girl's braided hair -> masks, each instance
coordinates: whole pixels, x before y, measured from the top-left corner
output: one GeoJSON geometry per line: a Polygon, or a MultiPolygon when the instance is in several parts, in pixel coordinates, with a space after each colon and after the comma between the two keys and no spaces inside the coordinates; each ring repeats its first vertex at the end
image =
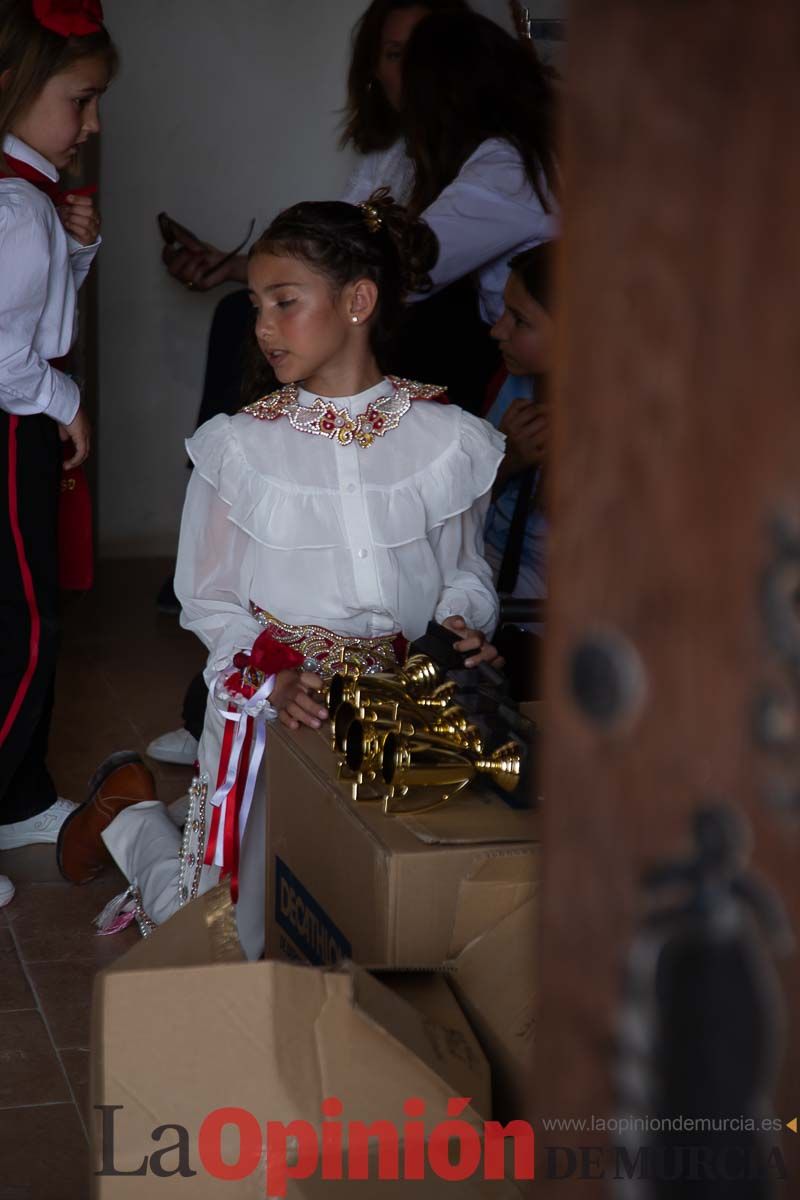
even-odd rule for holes
{"type": "Polygon", "coordinates": [[[250,250],[250,258],[263,253],[296,258],[327,278],[336,290],[360,278],[370,278],[378,288],[378,300],[370,331],[372,348],[379,362],[402,316],[406,296],[412,292],[428,292],[432,286],[429,273],[435,265],[439,251],[437,237],[425,222],[412,216],[392,198],[387,187],[377,189],[363,204],[354,205],[339,201],[301,202],[281,212],[250,250]]]}

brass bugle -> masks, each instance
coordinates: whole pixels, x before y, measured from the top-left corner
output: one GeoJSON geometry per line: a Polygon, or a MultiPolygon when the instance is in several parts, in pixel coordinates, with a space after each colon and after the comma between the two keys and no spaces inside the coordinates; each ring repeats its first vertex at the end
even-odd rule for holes
{"type": "Polygon", "coordinates": [[[431,659],[424,655],[412,655],[396,674],[412,696],[418,697],[430,695],[440,682],[440,676],[439,669],[431,659]]]}
{"type": "Polygon", "coordinates": [[[508,793],[514,792],[518,786],[521,778],[522,762],[519,746],[513,741],[509,741],[495,750],[486,758],[478,759],[475,763],[476,770],[491,777],[494,783],[508,793]]]}
{"type": "Polygon", "coordinates": [[[351,757],[357,757],[355,739],[378,729],[395,732],[418,743],[421,747],[428,746],[448,750],[455,750],[472,758],[481,757],[484,752],[479,730],[469,722],[464,711],[454,706],[449,711],[448,720],[443,720],[444,714],[433,723],[420,724],[403,719],[412,714],[401,706],[395,706],[394,715],[390,705],[388,713],[371,704],[358,707],[345,700],[337,710],[333,725],[333,750],[346,754],[347,738],[352,724],[357,718],[361,723],[351,742],[351,757]]]}
{"type": "Polygon", "coordinates": [[[385,696],[399,701],[412,702],[419,697],[433,697],[437,706],[446,698],[443,694],[437,698],[433,695],[443,686],[447,689],[447,698],[453,695],[449,685],[440,685],[438,669],[433,661],[422,655],[415,655],[408,660],[404,667],[393,673],[353,674],[342,671],[333,676],[326,691],[325,697],[329,713],[333,716],[340,703],[346,699],[353,702],[356,691],[369,695],[385,696]]]}
{"type": "Polygon", "coordinates": [[[331,744],[333,750],[343,751],[345,738],[351,721],[355,720],[357,715],[363,721],[397,721],[397,704],[392,702],[384,704],[378,703],[371,703],[368,707],[354,703],[348,700],[343,700],[336,709],[336,713],[331,723],[331,744]]]}
{"type": "Polygon", "coordinates": [[[437,686],[430,694],[417,697],[416,702],[420,707],[441,710],[446,710],[451,703],[458,685],[451,680],[437,686]]]}
{"type": "Polygon", "coordinates": [[[459,706],[453,705],[438,714],[425,731],[420,731],[420,736],[427,737],[431,734],[449,739],[465,748],[472,754],[482,756],[484,751],[482,738],[478,727],[471,723],[464,709],[459,706]]]}
{"type": "Polygon", "coordinates": [[[378,772],[383,762],[384,744],[389,737],[395,738],[399,735],[392,729],[378,728],[374,722],[365,722],[358,717],[350,722],[346,733],[344,750],[347,767],[356,774],[378,772]]]}
{"type": "MultiPolygon", "coordinates": [[[[519,748],[514,741],[506,743],[491,753],[488,757],[470,758],[456,746],[421,736],[411,740],[390,732],[382,741],[381,773],[386,783],[395,786],[445,786],[445,781],[455,770],[455,759],[463,773],[465,768],[469,769],[464,782],[471,782],[477,774],[490,776],[494,783],[509,794],[517,788],[521,775],[521,757],[519,748]]],[[[376,769],[372,758],[372,770],[376,769]]]]}
{"type": "Polygon", "coordinates": [[[329,713],[334,720],[340,706],[347,702],[357,709],[375,708],[385,717],[412,721],[419,726],[428,725],[432,716],[404,692],[401,685],[389,677],[377,675],[363,675],[356,677],[334,676],[326,692],[326,701],[329,713]]]}
{"type": "Polygon", "coordinates": [[[386,703],[370,702],[369,706],[364,705],[358,706],[346,699],[337,707],[332,724],[332,748],[340,753],[344,753],[347,732],[352,721],[356,719],[373,724],[377,723],[384,727],[409,734],[414,733],[414,726],[398,718],[398,705],[393,702],[386,703]]]}
{"type": "Polygon", "coordinates": [[[431,787],[460,790],[475,778],[476,767],[453,749],[430,749],[419,743],[412,743],[391,732],[383,740],[381,772],[384,782],[393,789],[416,787],[431,787]]]}

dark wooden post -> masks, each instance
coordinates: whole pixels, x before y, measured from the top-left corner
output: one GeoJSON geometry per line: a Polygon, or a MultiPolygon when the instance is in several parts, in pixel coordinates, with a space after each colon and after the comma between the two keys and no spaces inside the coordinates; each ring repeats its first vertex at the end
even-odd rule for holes
{"type": "MultiPolygon", "coordinates": [[[[756,4],[742,0],[574,0],[570,19],[566,130],[566,229],[562,284],[562,375],[557,395],[552,507],[554,516],[544,832],[546,863],[535,1106],[540,1152],[538,1194],[610,1195],[611,1182],[546,1181],[543,1146],[614,1146],[615,1133],[542,1132],[541,1117],[619,1116],[626,1092],[615,1080],[629,955],[654,897],[641,886],[644,870],[696,852],[692,824],[700,808],[718,802],[744,818],[753,838],[749,866],[780,898],[798,935],[800,918],[800,768],[797,664],[800,660],[800,633],[793,607],[800,571],[793,541],[800,533],[800,5],[794,0],[756,4]]],[[[800,1105],[800,1040],[789,1019],[781,1049],[773,1113],[789,1122],[800,1105]]],[[[734,1010],[701,973],[697,976],[696,1011],[724,1023],[734,1010]]],[[[795,950],[777,968],[785,1005],[797,1002],[800,960],[795,950]]],[[[778,1145],[797,1188],[800,1136],[784,1129],[769,1142],[778,1145]]],[[[780,1000],[764,998],[773,1030],[780,1025],[780,1000]]]]}

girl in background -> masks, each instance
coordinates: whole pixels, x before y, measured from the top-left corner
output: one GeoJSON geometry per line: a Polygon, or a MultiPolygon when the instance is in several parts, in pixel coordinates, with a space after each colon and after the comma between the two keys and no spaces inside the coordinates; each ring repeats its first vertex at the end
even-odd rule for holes
{"type": "Polygon", "coordinates": [[[428,379],[444,369],[451,397],[477,411],[499,360],[488,330],[501,317],[509,257],[557,235],[559,225],[556,195],[558,180],[554,138],[555,93],[551,76],[519,42],[488,18],[469,11],[434,13],[418,24],[407,43],[403,63],[403,127],[415,174],[410,209],[422,216],[439,239],[440,255],[432,276],[434,296],[412,296],[419,309],[394,355],[408,373],[428,379]],[[441,313],[437,305],[444,290],[458,286],[460,300],[441,313]]]}
{"type": "Polygon", "coordinates": [[[406,152],[402,123],[403,93],[403,62],[407,42],[420,22],[434,12],[465,12],[470,9],[465,0],[374,0],[354,28],[352,57],[348,78],[347,118],[341,146],[352,145],[360,156],[342,199],[354,203],[363,200],[379,187],[387,185],[398,203],[406,204],[410,198],[414,183],[414,168],[406,152]]]}
{"type": "MultiPolygon", "coordinates": [[[[496,478],[485,531],[486,557],[492,566],[499,597],[538,602],[546,598],[548,524],[544,506],[544,479],[549,431],[549,379],[555,364],[555,330],[552,295],[554,243],[543,243],[512,258],[504,295],[504,311],[490,333],[498,343],[505,369],[490,392],[486,418],[506,436],[506,452],[496,478]]],[[[497,640],[508,662],[512,689],[517,699],[532,699],[537,692],[538,680],[534,669],[538,666],[542,625],[504,623],[497,640]]]]}
{"type": "MultiPolygon", "coordinates": [[[[62,463],[61,442],[72,443],[66,468],[77,466],[89,455],[90,431],[77,385],[51,363],[67,354],[75,337],[77,295],[99,246],[99,220],[90,198],[59,194],[59,172],[69,166],[81,144],[99,131],[98,105],[116,67],[116,53],[103,23],[99,0],[60,4],[57,0],[0,0],[0,403],[0,761],[0,850],[56,841],[62,822],[75,806],[59,798],[46,765],[58,637],[57,508],[62,463]]],[[[11,899],[14,889],[7,877],[0,875],[0,906],[11,899]]]]}

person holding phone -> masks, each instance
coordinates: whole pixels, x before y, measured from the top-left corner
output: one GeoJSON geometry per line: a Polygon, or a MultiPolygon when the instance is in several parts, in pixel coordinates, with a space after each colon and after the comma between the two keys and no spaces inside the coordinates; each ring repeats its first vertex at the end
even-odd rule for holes
{"type": "MultiPolygon", "coordinates": [[[[405,151],[401,126],[403,57],[407,43],[419,22],[434,12],[468,11],[466,0],[373,0],[354,28],[346,108],[346,122],[341,141],[343,147],[352,146],[360,157],[340,198],[351,204],[365,199],[379,187],[387,185],[400,204],[408,201],[413,185],[413,170],[405,151]]],[[[228,282],[247,284],[247,256],[241,252],[249,237],[233,251],[227,253],[196,235],[163,213],[159,219],[165,244],[161,257],[170,274],[189,289],[204,292],[228,282]]]]}

